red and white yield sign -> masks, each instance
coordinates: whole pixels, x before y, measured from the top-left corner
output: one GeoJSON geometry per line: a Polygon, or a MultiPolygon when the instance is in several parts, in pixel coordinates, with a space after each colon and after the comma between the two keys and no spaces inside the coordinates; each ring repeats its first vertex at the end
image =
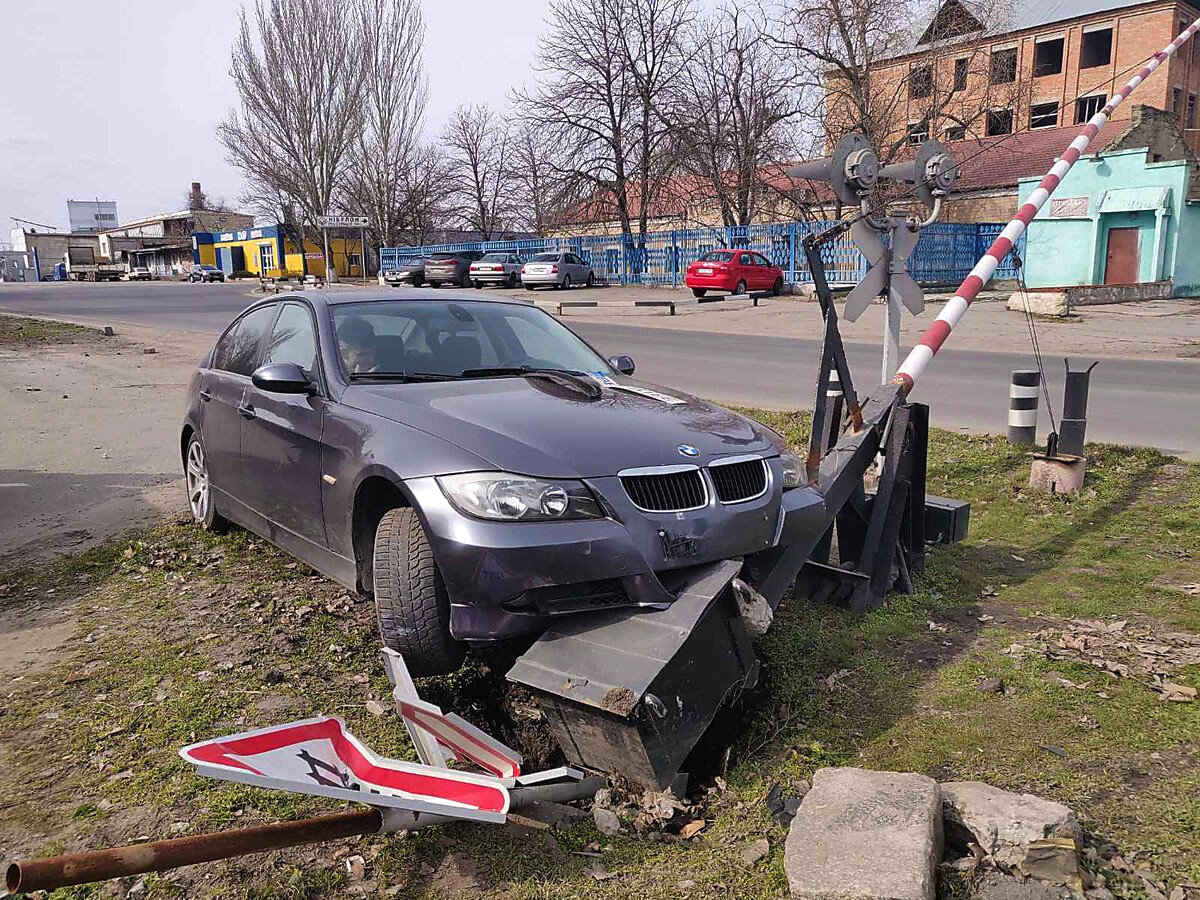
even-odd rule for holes
{"type": "MultiPolygon", "coordinates": [[[[503,822],[511,801],[506,784],[497,777],[379,757],[347,730],[341,718],[319,717],[191,744],[180,751],[181,757],[197,766],[199,774],[232,781],[383,806],[484,821],[503,822]]],[[[461,732],[438,711],[412,709],[424,726],[450,731],[448,743],[469,758],[486,757],[491,771],[506,769],[494,746],[479,746],[476,735],[461,732]]]]}

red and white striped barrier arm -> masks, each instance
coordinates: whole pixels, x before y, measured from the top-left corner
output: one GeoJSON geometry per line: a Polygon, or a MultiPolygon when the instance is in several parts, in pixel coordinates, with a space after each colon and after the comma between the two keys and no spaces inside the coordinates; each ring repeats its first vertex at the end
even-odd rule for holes
{"type": "Polygon", "coordinates": [[[1034,217],[1118,106],[1165,61],[1200,29],[1199,18],[1159,52],[1111,98],[1105,107],[1090,119],[1065,151],[967,276],[940,314],[922,336],[893,376],[891,383],[902,385],[903,394],[907,395],[983,287],[989,280],[1034,217]]]}

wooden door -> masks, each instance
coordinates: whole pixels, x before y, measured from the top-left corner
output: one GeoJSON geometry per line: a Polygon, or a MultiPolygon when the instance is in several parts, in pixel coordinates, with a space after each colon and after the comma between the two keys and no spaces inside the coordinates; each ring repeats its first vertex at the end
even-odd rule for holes
{"type": "Polygon", "coordinates": [[[1110,228],[1107,238],[1107,250],[1104,277],[1104,285],[1134,284],[1138,282],[1139,267],[1138,249],[1139,229],[1135,227],[1110,228]]]}

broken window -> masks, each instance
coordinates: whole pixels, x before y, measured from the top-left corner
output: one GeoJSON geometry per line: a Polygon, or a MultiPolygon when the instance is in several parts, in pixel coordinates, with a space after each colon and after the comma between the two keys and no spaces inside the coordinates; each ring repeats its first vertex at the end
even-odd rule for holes
{"type": "Polygon", "coordinates": [[[1089,68],[1109,65],[1111,61],[1112,27],[1083,33],[1080,55],[1080,68],[1089,68]]]}
{"type": "Polygon", "coordinates": [[[914,99],[929,98],[932,93],[932,66],[926,65],[909,70],[909,96],[914,99]]]}
{"type": "Polygon", "coordinates": [[[1035,45],[1034,76],[1040,76],[1058,74],[1062,72],[1063,63],[1064,41],[1062,37],[1039,41],[1035,45]]]}
{"type": "Polygon", "coordinates": [[[954,60],[954,71],[953,90],[957,91],[966,89],[968,69],[968,59],[964,57],[954,60]]]}
{"type": "Polygon", "coordinates": [[[1081,124],[1085,123],[1102,110],[1107,102],[1107,96],[1102,94],[1078,98],[1076,102],[1075,124],[1081,124]]]}
{"type": "Polygon", "coordinates": [[[920,144],[929,139],[929,134],[928,119],[916,122],[909,123],[907,127],[907,140],[909,144],[920,144]]]}
{"type": "Polygon", "coordinates": [[[1058,101],[1034,104],[1030,108],[1030,116],[1029,125],[1030,129],[1054,127],[1058,125],[1058,118],[1059,106],[1058,101]]]}
{"type": "Polygon", "coordinates": [[[958,125],[948,127],[945,131],[944,136],[946,140],[951,141],[964,140],[966,137],[966,126],[958,125]]]}
{"type": "Polygon", "coordinates": [[[990,84],[996,84],[1012,83],[1016,80],[1017,60],[1017,49],[1015,47],[992,52],[990,62],[990,84]]]}
{"type": "Polygon", "coordinates": [[[988,112],[986,123],[986,135],[993,136],[1011,134],[1013,129],[1013,114],[1011,109],[997,109],[988,112]]]}

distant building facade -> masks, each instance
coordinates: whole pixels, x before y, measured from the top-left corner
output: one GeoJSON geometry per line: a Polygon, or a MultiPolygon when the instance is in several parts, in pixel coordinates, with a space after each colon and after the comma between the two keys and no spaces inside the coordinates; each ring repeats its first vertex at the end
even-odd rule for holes
{"type": "Polygon", "coordinates": [[[48,280],[54,277],[55,266],[63,262],[69,249],[90,249],[94,256],[99,256],[99,236],[93,233],[66,233],[19,227],[11,231],[12,252],[22,256],[23,267],[26,272],[26,280],[33,281],[48,280]]]}
{"type": "MultiPolygon", "coordinates": [[[[284,225],[277,224],[212,232],[197,232],[191,235],[192,259],[195,264],[215,265],[228,276],[241,272],[268,277],[283,277],[309,274],[324,277],[326,273],[323,245],[308,239],[301,241],[296,233],[284,225]]],[[[346,277],[361,277],[363,273],[363,247],[356,231],[343,232],[331,229],[329,239],[330,255],[338,275],[346,277]]]]}
{"type": "MultiPolygon", "coordinates": [[[[890,139],[920,141],[931,137],[945,141],[1002,136],[1006,134],[1082,124],[1097,113],[1139,67],[1200,15],[1195,5],[1175,0],[1142,3],[1135,0],[1014,0],[1010,9],[971,0],[943,0],[910,49],[872,66],[872,93],[886,99],[878,105],[888,119],[883,126],[890,139]],[[973,109],[974,116],[955,115],[973,109]]],[[[1200,42],[1191,41],[1138,87],[1137,102],[1169,113],[1195,149],[1200,133],[1197,106],[1200,90],[1200,42]]],[[[836,78],[827,84],[827,110],[832,140],[846,130],[851,119],[841,107],[836,78]]],[[[1128,103],[1116,109],[1113,120],[1127,120],[1131,114],[1128,103]]]]}

